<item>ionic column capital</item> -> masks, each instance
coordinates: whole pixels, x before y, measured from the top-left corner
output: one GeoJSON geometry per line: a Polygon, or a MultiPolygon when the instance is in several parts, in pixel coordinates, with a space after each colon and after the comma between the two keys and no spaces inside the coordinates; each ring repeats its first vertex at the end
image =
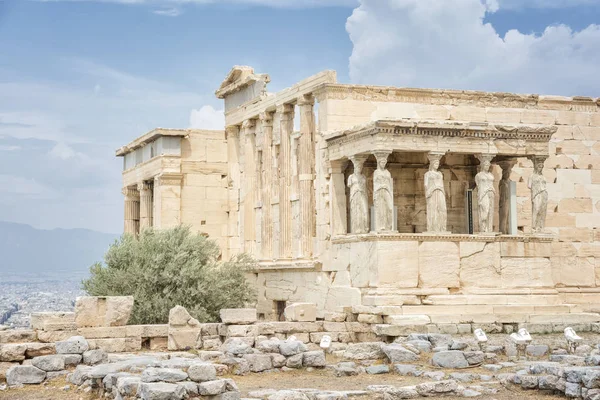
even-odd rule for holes
{"type": "Polygon", "coordinates": [[[126,200],[135,200],[139,199],[139,191],[138,191],[136,186],[128,186],[130,187],[126,187],[122,188],[122,193],[126,198],[126,200]]]}
{"type": "Polygon", "coordinates": [[[276,106],[276,112],[281,115],[281,120],[292,117],[291,118],[293,119],[294,108],[294,104],[280,104],[276,106]]]}
{"type": "Polygon", "coordinates": [[[254,134],[256,129],[256,119],[246,119],[242,124],[242,129],[244,134],[254,134]]]}
{"type": "Polygon", "coordinates": [[[230,125],[225,128],[226,138],[230,138],[239,137],[239,133],[240,129],[238,125],[230,125]]]}
{"type": "Polygon", "coordinates": [[[263,127],[272,127],[273,125],[273,112],[263,112],[259,114],[259,120],[260,120],[263,127]]]}
{"type": "Polygon", "coordinates": [[[137,184],[137,190],[141,193],[145,191],[152,190],[153,186],[153,182],[147,181],[142,181],[137,184]]]}
{"type": "Polygon", "coordinates": [[[299,107],[310,106],[312,107],[313,106],[315,101],[313,96],[310,94],[306,95],[299,96],[296,103],[299,107]]]}

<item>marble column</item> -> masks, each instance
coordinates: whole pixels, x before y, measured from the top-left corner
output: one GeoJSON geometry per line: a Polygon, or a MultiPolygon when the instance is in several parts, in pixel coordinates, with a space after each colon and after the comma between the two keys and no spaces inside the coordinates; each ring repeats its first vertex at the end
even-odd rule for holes
{"type": "Polygon", "coordinates": [[[255,247],[255,232],[256,228],[255,226],[256,172],[256,153],[255,138],[256,128],[255,119],[245,120],[242,126],[244,137],[244,161],[243,178],[244,190],[242,199],[244,211],[243,228],[244,236],[244,251],[254,253],[255,247]]]}
{"type": "Polygon", "coordinates": [[[547,210],[548,196],[546,179],[543,175],[543,168],[546,157],[540,156],[534,156],[532,159],[534,166],[534,170],[528,181],[528,186],[531,191],[532,215],[532,232],[535,234],[544,233],[547,210]]]}
{"type": "Polygon", "coordinates": [[[369,232],[369,209],[366,178],[362,172],[363,165],[367,158],[367,155],[357,155],[350,158],[354,167],[354,172],[348,178],[348,186],[350,190],[350,197],[349,201],[350,213],[350,219],[351,233],[356,234],[364,234],[369,232]]]}
{"type": "Polygon", "coordinates": [[[125,197],[124,202],[124,233],[129,234],[136,235],[139,231],[140,207],[140,196],[139,192],[136,187],[125,187],[122,191],[125,197]]]}
{"type": "Polygon", "coordinates": [[[138,184],[138,190],[140,194],[140,232],[145,229],[153,227],[153,184],[149,182],[145,181],[138,184]]]}
{"type": "Polygon", "coordinates": [[[331,236],[344,235],[348,234],[347,213],[347,203],[344,176],[344,172],[348,161],[330,161],[330,175],[329,196],[331,205],[330,209],[331,213],[330,221],[331,225],[331,236]]]}
{"type": "Polygon", "coordinates": [[[294,106],[286,103],[277,107],[277,112],[280,117],[280,152],[279,163],[280,167],[279,172],[280,191],[279,204],[280,249],[279,258],[290,259],[292,256],[292,223],[291,200],[291,136],[293,131],[294,117],[294,106]]]}
{"type": "Polygon", "coordinates": [[[315,154],[314,137],[315,125],[313,108],[314,104],[314,98],[305,96],[298,99],[297,105],[299,106],[300,116],[299,160],[299,199],[300,203],[301,245],[300,249],[302,257],[311,257],[313,253],[313,239],[316,233],[315,204],[314,176],[315,154]]]}
{"type": "Polygon", "coordinates": [[[375,232],[389,232],[393,230],[394,222],[394,208],[393,181],[391,174],[386,168],[387,160],[392,151],[379,151],[374,153],[377,163],[377,167],[373,174],[373,200],[375,215],[375,232]]]}
{"type": "Polygon", "coordinates": [[[229,204],[236,205],[229,212],[228,235],[231,239],[229,243],[232,253],[240,252],[243,247],[242,238],[240,232],[240,214],[239,210],[240,190],[240,154],[239,137],[240,127],[236,125],[229,125],[225,130],[227,142],[228,162],[228,196],[229,204]]]}
{"type": "Polygon", "coordinates": [[[475,177],[475,182],[477,186],[478,194],[478,206],[479,228],[479,233],[492,233],[493,229],[495,201],[496,194],[494,184],[494,176],[491,171],[491,161],[495,155],[487,154],[480,154],[476,156],[480,162],[479,172],[475,177]]]}
{"type": "Polygon", "coordinates": [[[273,162],[272,142],[273,128],[273,113],[265,112],[259,115],[262,132],[262,175],[262,224],[261,243],[262,259],[273,259],[273,225],[271,204],[272,196],[273,162]]]}
{"type": "Polygon", "coordinates": [[[516,160],[504,160],[497,163],[502,168],[502,177],[499,183],[499,231],[504,234],[510,234],[511,204],[511,193],[510,188],[511,182],[510,177],[513,167],[516,163],[516,160]]]}

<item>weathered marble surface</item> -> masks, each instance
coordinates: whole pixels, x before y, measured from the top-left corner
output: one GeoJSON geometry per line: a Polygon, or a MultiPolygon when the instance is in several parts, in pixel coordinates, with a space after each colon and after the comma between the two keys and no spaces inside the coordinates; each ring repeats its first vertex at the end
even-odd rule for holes
{"type": "Polygon", "coordinates": [[[447,213],[445,193],[443,178],[443,174],[438,169],[440,164],[441,154],[429,154],[430,168],[424,177],[425,192],[427,205],[427,232],[445,232],[447,229],[447,213]]]}
{"type": "Polygon", "coordinates": [[[377,161],[377,168],[374,172],[373,177],[375,214],[375,230],[379,232],[384,231],[389,231],[393,230],[393,180],[390,171],[385,169],[390,152],[379,152],[375,154],[377,161]]]}
{"type": "Polygon", "coordinates": [[[491,156],[487,155],[483,155],[479,157],[481,163],[480,172],[475,176],[475,180],[478,191],[479,232],[485,233],[489,233],[493,232],[493,221],[495,201],[496,192],[494,186],[494,175],[490,172],[491,164],[491,156]]]}
{"type": "Polygon", "coordinates": [[[366,178],[362,173],[362,169],[365,159],[365,158],[354,157],[352,160],[354,167],[354,173],[348,177],[348,186],[350,190],[350,217],[351,227],[350,231],[353,233],[367,233],[369,230],[369,211],[366,178]]]}
{"type": "Polygon", "coordinates": [[[539,158],[534,158],[534,170],[528,182],[528,186],[531,191],[532,215],[532,231],[536,233],[544,232],[547,210],[548,198],[548,194],[546,182],[546,178],[542,174],[545,159],[539,158]]]}

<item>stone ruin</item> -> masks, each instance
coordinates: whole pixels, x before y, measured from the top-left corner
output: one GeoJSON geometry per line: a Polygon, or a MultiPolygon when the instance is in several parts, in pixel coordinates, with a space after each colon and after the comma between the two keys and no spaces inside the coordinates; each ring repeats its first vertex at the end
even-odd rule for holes
{"type": "Polygon", "coordinates": [[[168,325],[127,325],[133,306],[133,297],[80,297],[73,313],[36,313],[31,316],[31,329],[0,331],[0,379],[6,380],[1,390],[18,390],[21,386],[55,382],[58,378],[67,380],[64,390],[75,390],[115,399],[172,399],[203,398],[231,400],[242,399],[242,390],[235,384],[235,376],[301,370],[321,370],[335,379],[363,374],[382,375],[381,384],[364,386],[364,390],[344,390],[337,387],[330,390],[304,389],[268,389],[247,393],[248,398],[267,400],[336,400],[351,397],[380,398],[390,400],[437,396],[480,397],[519,387],[523,390],[536,390],[589,400],[600,400],[600,350],[595,346],[600,338],[600,324],[593,322],[575,327],[588,328],[583,339],[571,333],[577,340],[575,344],[552,332],[565,325],[556,324],[545,335],[534,333],[524,342],[515,341],[508,334],[519,327],[499,324],[434,324],[421,318],[401,318],[392,307],[352,307],[343,312],[326,314],[326,319],[317,319],[316,305],[309,303],[291,304],[284,311],[285,321],[259,321],[257,309],[221,309],[221,323],[200,323],[179,305],[170,310],[168,325]],[[386,383],[385,374],[394,374],[419,380],[415,385],[397,386],[386,383]],[[483,329],[489,336],[480,333],[471,335],[475,329],[483,329]]]}

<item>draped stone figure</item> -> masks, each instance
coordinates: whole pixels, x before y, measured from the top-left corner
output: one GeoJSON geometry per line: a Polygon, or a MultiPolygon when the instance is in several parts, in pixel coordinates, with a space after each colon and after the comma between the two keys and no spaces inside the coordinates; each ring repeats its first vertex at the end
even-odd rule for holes
{"type": "Polygon", "coordinates": [[[353,157],[351,160],[354,166],[354,173],[348,177],[348,186],[350,190],[350,211],[351,233],[361,234],[369,232],[369,211],[366,178],[362,173],[363,165],[366,157],[353,157]]]}
{"type": "Polygon", "coordinates": [[[546,180],[542,173],[545,159],[537,157],[533,159],[534,163],[534,170],[528,181],[528,186],[531,191],[532,213],[532,231],[536,233],[544,232],[547,209],[548,195],[546,184],[546,180]]]}
{"type": "Polygon", "coordinates": [[[430,162],[429,167],[429,171],[424,175],[424,181],[426,201],[427,223],[427,232],[447,232],[447,210],[444,185],[443,178],[443,174],[438,170],[442,154],[430,154],[428,157],[430,162]]]}
{"type": "Polygon", "coordinates": [[[480,232],[485,233],[493,232],[493,219],[495,199],[494,178],[493,174],[490,172],[491,164],[491,156],[482,156],[480,159],[481,165],[480,172],[475,176],[475,180],[478,190],[478,207],[480,232]]]}
{"type": "Polygon", "coordinates": [[[500,162],[499,164],[502,169],[502,177],[499,183],[499,228],[500,232],[507,234],[509,233],[510,206],[510,177],[515,161],[508,160],[500,162]]]}
{"type": "Polygon", "coordinates": [[[387,159],[390,153],[377,152],[375,155],[377,162],[377,168],[374,172],[373,177],[373,190],[375,213],[375,231],[393,231],[393,180],[390,172],[386,169],[387,159]]]}

